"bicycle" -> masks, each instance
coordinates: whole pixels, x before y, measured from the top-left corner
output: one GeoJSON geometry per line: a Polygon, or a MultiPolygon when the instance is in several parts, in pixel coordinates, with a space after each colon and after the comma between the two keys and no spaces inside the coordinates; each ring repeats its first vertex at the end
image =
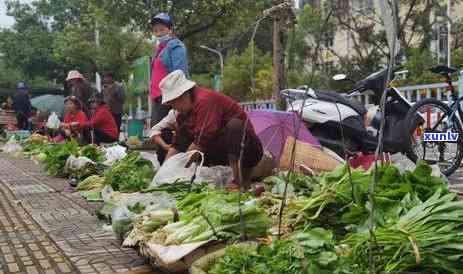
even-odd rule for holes
{"type": "Polygon", "coordinates": [[[428,98],[415,103],[412,108],[408,111],[407,116],[408,121],[417,114],[423,118],[423,122],[415,126],[410,125],[411,131],[410,133],[416,137],[411,140],[410,146],[417,158],[416,160],[422,159],[431,164],[437,164],[444,175],[449,176],[458,169],[463,158],[463,130],[462,123],[460,118],[463,117],[463,110],[460,103],[463,99],[463,96],[459,98],[452,83],[452,74],[456,72],[456,69],[444,66],[439,66],[431,68],[431,72],[442,75],[446,78],[447,88],[448,92],[451,92],[452,101],[447,104],[435,98],[428,98]],[[438,111],[433,111],[434,107],[438,111]],[[446,159],[448,155],[451,159],[446,159]]]}

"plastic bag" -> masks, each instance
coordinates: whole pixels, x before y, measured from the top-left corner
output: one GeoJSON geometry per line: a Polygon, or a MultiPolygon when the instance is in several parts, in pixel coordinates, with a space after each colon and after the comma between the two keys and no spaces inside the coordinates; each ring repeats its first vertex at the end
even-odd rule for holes
{"type": "Polygon", "coordinates": [[[206,182],[215,184],[216,187],[221,188],[225,188],[227,184],[231,181],[233,172],[231,168],[227,166],[213,166],[211,167],[201,167],[201,172],[196,178],[195,182],[206,182]]]}
{"type": "Polygon", "coordinates": [[[96,163],[90,159],[86,157],[75,157],[74,155],[70,155],[66,161],[64,169],[65,169],[65,172],[72,171],[80,170],[80,169],[85,167],[87,165],[96,165],[96,163]]]}
{"type": "Polygon", "coordinates": [[[198,179],[201,173],[204,160],[204,156],[201,152],[195,151],[191,151],[186,153],[179,153],[173,156],[166,161],[164,163],[159,169],[154,177],[150,186],[152,187],[156,187],[163,184],[172,184],[178,180],[183,181],[191,181],[196,169],[196,178],[195,182],[199,182],[198,179]],[[193,164],[188,168],[185,167],[188,162],[190,158],[194,153],[200,153],[202,159],[200,164],[196,168],[196,164],[193,164]]]}
{"type": "Polygon", "coordinates": [[[158,170],[160,168],[160,164],[159,162],[156,154],[154,154],[146,152],[140,152],[140,155],[143,159],[151,161],[154,170],[158,170]]]}
{"type": "Polygon", "coordinates": [[[6,144],[2,147],[2,151],[6,153],[10,153],[12,154],[23,151],[23,150],[22,146],[18,143],[14,136],[12,136],[6,144]]]}
{"type": "Polygon", "coordinates": [[[114,233],[120,237],[120,238],[124,238],[127,233],[131,231],[132,227],[132,223],[135,218],[145,212],[149,212],[163,209],[175,207],[175,200],[171,196],[166,193],[134,193],[134,194],[123,199],[117,202],[117,206],[114,210],[111,215],[113,229],[114,233]],[[129,209],[137,205],[142,208],[142,212],[134,212],[129,209]]]}
{"type": "Polygon", "coordinates": [[[56,113],[54,112],[52,112],[52,113],[49,117],[46,124],[47,128],[54,129],[58,129],[61,123],[56,113]]]}
{"type": "Polygon", "coordinates": [[[111,166],[118,160],[122,159],[123,158],[127,155],[125,147],[118,145],[107,148],[104,148],[106,161],[102,163],[105,165],[110,166],[111,166]]]}

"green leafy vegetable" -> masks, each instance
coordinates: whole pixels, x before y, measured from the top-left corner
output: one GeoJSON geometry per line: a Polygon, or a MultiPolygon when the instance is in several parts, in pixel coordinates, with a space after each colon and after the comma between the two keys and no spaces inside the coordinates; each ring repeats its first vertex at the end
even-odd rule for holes
{"type": "Polygon", "coordinates": [[[142,159],[139,152],[131,152],[113,165],[110,169],[106,170],[104,174],[105,180],[105,184],[110,184],[115,191],[126,192],[136,192],[146,188],[152,180],[155,173],[151,162],[147,160],[142,159]]]}

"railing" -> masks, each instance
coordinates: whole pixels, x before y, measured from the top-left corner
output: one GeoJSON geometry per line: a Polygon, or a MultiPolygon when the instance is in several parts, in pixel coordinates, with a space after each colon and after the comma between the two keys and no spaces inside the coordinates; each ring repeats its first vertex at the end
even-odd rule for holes
{"type": "MultiPolygon", "coordinates": [[[[428,98],[435,98],[439,100],[445,101],[449,101],[451,97],[450,93],[447,89],[447,83],[438,83],[436,84],[419,85],[400,87],[397,88],[401,93],[409,102],[414,103],[423,99],[428,98]]],[[[274,100],[261,100],[263,101],[245,102],[241,103],[241,105],[246,111],[263,109],[264,110],[271,110],[276,109],[275,102],[274,100]]],[[[368,106],[371,102],[371,93],[365,93],[367,94],[355,96],[355,98],[368,106]]],[[[459,90],[460,96],[463,95],[463,77],[462,77],[459,84],[455,82],[455,89],[459,90]]]]}

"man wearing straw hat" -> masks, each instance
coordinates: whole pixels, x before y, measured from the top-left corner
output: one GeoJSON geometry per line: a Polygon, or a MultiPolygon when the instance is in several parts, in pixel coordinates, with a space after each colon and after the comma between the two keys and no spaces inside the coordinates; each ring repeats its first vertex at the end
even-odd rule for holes
{"type": "MultiPolygon", "coordinates": [[[[220,93],[214,92],[198,86],[192,81],[187,79],[182,70],[176,70],[168,75],[161,81],[160,86],[162,93],[162,103],[170,106],[178,112],[176,119],[178,131],[173,146],[168,155],[169,157],[179,151],[190,151],[197,150],[203,152],[205,156],[205,162],[206,166],[219,165],[230,165],[233,171],[233,182],[228,186],[229,190],[239,190],[240,176],[243,188],[248,188],[252,170],[259,162],[263,154],[263,148],[245,111],[231,98],[220,93]]],[[[194,154],[189,164],[198,160],[198,154],[194,154]]]]}

